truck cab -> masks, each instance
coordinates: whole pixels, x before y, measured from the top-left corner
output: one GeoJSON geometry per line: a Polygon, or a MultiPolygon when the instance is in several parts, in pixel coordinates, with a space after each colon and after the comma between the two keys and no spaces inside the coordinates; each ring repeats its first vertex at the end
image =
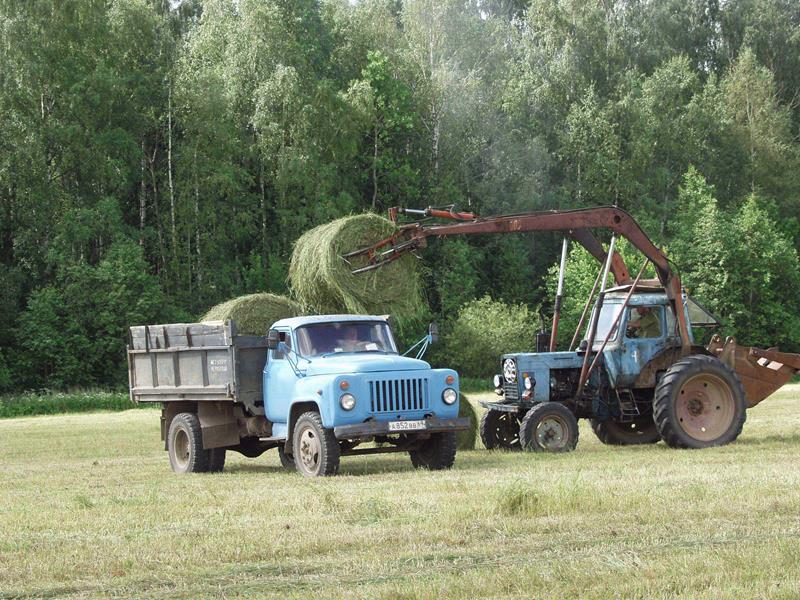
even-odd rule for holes
{"type": "Polygon", "coordinates": [[[277,447],[283,465],[308,476],[331,475],[338,471],[340,455],[408,451],[415,468],[448,469],[455,462],[456,432],[470,427],[468,418],[459,418],[458,373],[449,369],[434,369],[420,357],[435,335],[433,331],[420,341],[417,357],[400,355],[386,316],[327,315],[288,318],[275,322],[265,337],[237,335],[233,322],[132,327],[128,353],[132,398],[138,402],[162,401],[162,435],[174,471],[216,470],[226,449],[253,457],[277,447]]]}

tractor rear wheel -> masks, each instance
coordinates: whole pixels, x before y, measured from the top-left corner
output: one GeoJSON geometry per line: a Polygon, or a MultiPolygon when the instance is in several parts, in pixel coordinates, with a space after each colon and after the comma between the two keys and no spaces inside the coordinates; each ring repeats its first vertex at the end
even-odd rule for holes
{"type": "Polygon", "coordinates": [[[648,415],[629,422],[620,422],[609,420],[602,421],[595,419],[591,419],[591,426],[594,433],[603,444],[610,445],[640,445],[657,443],[661,438],[652,416],[648,415]]]}
{"type": "Polygon", "coordinates": [[[703,355],[692,355],[673,364],[657,386],[654,399],[654,420],[662,438],[669,446],[679,448],[700,448],[723,445],[734,441],[741,433],[746,416],[745,392],[737,374],[727,365],[715,357],[703,355]]]}
{"type": "Polygon", "coordinates": [[[523,449],[538,452],[568,452],[574,450],[578,441],[579,432],[577,419],[567,407],[557,402],[544,402],[536,405],[528,411],[522,421],[520,429],[520,442],[523,449]]]}
{"type": "Polygon", "coordinates": [[[520,425],[516,412],[507,412],[489,409],[483,415],[480,422],[480,437],[483,444],[486,449],[500,449],[516,451],[521,449],[519,436],[520,432],[520,425]]]}

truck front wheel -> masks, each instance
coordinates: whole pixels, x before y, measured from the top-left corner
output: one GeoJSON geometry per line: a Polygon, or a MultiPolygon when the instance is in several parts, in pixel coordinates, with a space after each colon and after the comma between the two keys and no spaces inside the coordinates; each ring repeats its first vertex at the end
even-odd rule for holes
{"type": "Polygon", "coordinates": [[[184,473],[205,472],[209,471],[209,451],[203,449],[202,432],[198,416],[192,413],[179,413],[171,421],[168,434],[168,453],[171,466],[176,473],[184,473]]]}
{"type": "Polygon", "coordinates": [[[423,468],[431,470],[438,470],[449,469],[453,466],[457,450],[457,436],[456,432],[447,432],[433,433],[428,439],[423,441],[417,448],[409,451],[410,456],[413,466],[418,469],[423,468]]]}
{"type": "Polygon", "coordinates": [[[570,410],[565,406],[557,402],[544,402],[534,406],[528,411],[523,419],[520,429],[520,441],[523,449],[538,452],[566,452],[574,450],[577,444],[579,432],[577,420],[570,410]]]}
{"type": "Polygon", "coordinates": [[[315,412],[306,412],[299,417],[294,427],[292,444],[295,467],[301,475],[308,477],[335,475],[338,471],[340,460],[340,448],[332,430],[324,428],[320,415],[315,412]]]}

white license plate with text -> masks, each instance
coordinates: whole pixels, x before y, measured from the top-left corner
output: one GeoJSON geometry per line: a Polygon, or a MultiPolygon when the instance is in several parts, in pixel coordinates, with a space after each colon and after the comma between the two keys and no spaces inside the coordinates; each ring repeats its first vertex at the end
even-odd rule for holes
{"type": "Polygon", "coordinates": [[[388,423],[388,427],[389,431],[411,431],[422,430],[426,428],[426,424],[425,420],[410,420],[406,421],[397,421],[388,423]]]}

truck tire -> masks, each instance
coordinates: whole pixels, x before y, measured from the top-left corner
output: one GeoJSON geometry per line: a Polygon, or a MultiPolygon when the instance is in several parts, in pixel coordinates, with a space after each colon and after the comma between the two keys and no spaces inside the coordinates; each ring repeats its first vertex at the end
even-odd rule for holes
{"type": "Polygon", "coordinates": [[[214,448],[206,451],[208,454],[208,472],[222,472],[224,468],[226,457],[226,448],[214,448]]]}
{"type": "Polygon", "coordinates": [[[591,419],[591,427],[596,436],[604,445],[640,445],[657,443],[661,439],[657,426],[650,415],[628,422],[621,423],[616,421],[591,419]]]}
{"type": "Polygon", "coordinates": [[[555,402],[543,402],[532,407],[526,414],[522,421],[520,429],[520,442],[523,449],[536,452],[568,452],[574,450],[578,441],[579,432],[577,420],[571,411],[561,403],[555,402]]]}
{"type": "Polygon", "coordinates": [[[299,417],[295,425],[293,435],[293,456],[296,469],[303,476],[310,477],[335,475],[338,471],[340,460],[340,448],[332,430],[324,428],[320,415],[316,412],[306,412],[299,417]]]}
{"type": "Polygon", "coordinates": [[[278,447],[278,451],[280,462],[283,468],[290,470],[295,470],[295,464],[294,459],[291,455],[287,455],[282,445],[278,447]]]}
{"type": "Polygon", "coordinates": [[[507,412],[489,409],[483,414],[480,424],[480,438],[485,448],[490,450],[495,449],[500,449],[512,451],[522,450],[519,437],[519,430],[520,426],[517,417],[517,413],[507,412]]]}
{"type": "Polygon", "coordinates": [[[692,355],[676,362],[668,370],[657,386],[654,399],[654,420],[662,438],[670,446],[676,448],[702,448],[727,444],[735,440],[741,432],[746,418],[745,392],[737,375],[730,367],[715,357],[704,355],[692,355]]]}
{"type": "Polygon", "coordinates": [[[453,466],[457,450],[457,437],[456,432],[449,432],[432,433],[429,439],[423,441],[419,447],[409,451],[411,461],[414,467],[418,469],[439,470],[449,469],[453,466]]]}
{"type": "Polygon", "coordinates": [[[209,468],[209,452],[203,449],[202,432],[199,420],[196,414],[183,412],[176,415],[172,420],[169,427],[167,443],[169,459],[173,470],[177,473],[188,473],[207,472],[209,468]]]}

